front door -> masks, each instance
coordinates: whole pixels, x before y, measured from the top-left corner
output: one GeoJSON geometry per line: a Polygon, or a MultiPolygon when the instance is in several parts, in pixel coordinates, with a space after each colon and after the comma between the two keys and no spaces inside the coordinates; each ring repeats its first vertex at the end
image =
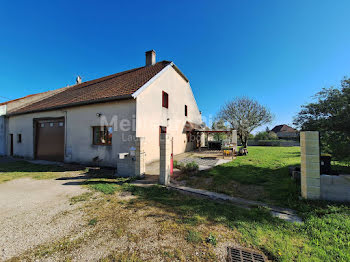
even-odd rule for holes
{"type": "Polygon", "coordinates": [[[36,124],[36,158],[39,159],[53,161],[59,161],[64,162],[64,134],[65,126],[64,128],[65,123],[63,117],[58,119],[38,120],[36,124]]]}

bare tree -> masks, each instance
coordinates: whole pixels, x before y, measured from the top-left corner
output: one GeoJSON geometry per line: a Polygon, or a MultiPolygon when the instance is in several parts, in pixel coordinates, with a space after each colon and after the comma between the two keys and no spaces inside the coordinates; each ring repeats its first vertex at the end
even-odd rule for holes
{"type": "Polygon", "coordinates": [[[228,102],[223,106],[217,116],[224,121],[229,123],[233,129],[237,130],[238,137],[239,137],[245,149],[247,146],[248,138],[250,133],[255,129],[260,126],[272,122],[273,117],[269,109],[261,105],[256,101],[247,97],[240,97],[228,102]]]}

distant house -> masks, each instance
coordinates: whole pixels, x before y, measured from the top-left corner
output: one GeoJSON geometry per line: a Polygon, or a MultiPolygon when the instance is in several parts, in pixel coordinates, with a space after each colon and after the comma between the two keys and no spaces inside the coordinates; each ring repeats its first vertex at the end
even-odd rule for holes
{"type": "Polygon", "coordinates": [[[26,158],[91,164],[98,161],[99,165],[118,167],[119,155],[134,150],[136,137],[145,137],[145,161],[149,162],[159,159],[159,141],[160,133],[168,133],[172,138],[172,153],[177,154],[193,149],[196,144],[188,139],[190,130],[182,131],[187,122],[192,127],[202,124],[201,114],[198,108],[188,79],[173,62],[169,61],[156,62],[155,51],[146,51],[146,62],[145,66],[137,68],[85,82],[78,78],[76,84],[56,90],[29,96],[0,104],[0,155],[12,155],[26,158]]]}
{"type": "Polygon", "coordinates": [[[299,135],[299,131],[287,125],[283,124],[284,125],[278,125],[274,127],[271,131],[275,133],[278,137],[280,139],[294,139],[298,137],[299,135]]]}

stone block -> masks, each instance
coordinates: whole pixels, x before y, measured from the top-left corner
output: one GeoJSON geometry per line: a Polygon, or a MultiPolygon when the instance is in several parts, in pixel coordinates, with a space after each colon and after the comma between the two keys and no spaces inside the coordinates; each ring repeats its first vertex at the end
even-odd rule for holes
{"type": "Polygon", "coordinates": [[[324,185],[329,185],[333,184],[333,176],[329,175],[322,175],[320,176],[321,184],[324,185]]]}
{"type": "Polygon", "coordinates": [[[300,133],[301,151],[301,183],[302,197],[310,199],[319,199],[321,195],[320,190],[321,183],[320,176],[320,168],[319,133],[316,131],[306,131],[300,133]]]}
{"type": "Polygon", "coordinates": [[[309,186],[316,187],[320,187],[320,183],[321,183],[319,178],[313,178],[307,177],[306,180],[306,185],[309,186]]]}

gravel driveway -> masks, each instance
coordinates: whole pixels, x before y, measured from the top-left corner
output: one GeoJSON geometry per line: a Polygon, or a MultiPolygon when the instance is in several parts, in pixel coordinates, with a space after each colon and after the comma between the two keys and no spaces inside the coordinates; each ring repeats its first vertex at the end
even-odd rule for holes
{"type": "Polygon", "coordinates": [[[65,236],[71,232],[79,230],[83,223],[82,218],[83,214],[77,205],[70,205],[70,198],[83,193],[87,190],[73,183],[69,184],[67,180],[35,180],[28,178],[9,181],[0,185],[0,261],[6,260],[38,245],[46,243],[65,236]]]}

